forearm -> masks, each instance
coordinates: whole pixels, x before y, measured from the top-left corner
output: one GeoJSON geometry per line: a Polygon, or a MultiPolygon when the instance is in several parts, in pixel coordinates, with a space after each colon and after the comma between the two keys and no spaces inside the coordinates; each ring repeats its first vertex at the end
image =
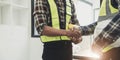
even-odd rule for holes
{"type": "Polygon", "coordinates": [[[42,33],[42,35],[51,36],[66,36],[66,30],[61,30],[53,28],[48,26],[44,26],[42,33]]]}
{"type": "Polygon", "coordinates": [[[93,23],[89,25],[85,26],[80,26],[81,34],[84,35],[89,35],[94,33],[95,28],[97,24],[97,22],[93,23]]]}
{"type": "Polygon", "coordinates": [[[56,29],[45,25],[42,32],[42,35],[51,36],[63,36],[72,37],[79,38],[80,34],[79,31],[73,31],[60,29],[56,29]]]}

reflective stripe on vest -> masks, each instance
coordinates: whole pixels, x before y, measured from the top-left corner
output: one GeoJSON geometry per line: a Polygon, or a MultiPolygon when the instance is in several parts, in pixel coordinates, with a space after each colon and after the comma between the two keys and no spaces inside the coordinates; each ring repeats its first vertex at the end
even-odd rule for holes
{"type": "Polygon", "coordinates": [[[114,47],[110,46],[105,47],[102,51],[104,53],[112,49],[114,47]]]}
{"type": "MultiPolygon", "coordinates": [[[[66,0],[66,31],[68,29],[68,25],[71,18],[72,13],[71,12],[71,4],[69,0],[66,0]]],[[[66,39],[65,38],[69,40],[71,40],[66,36],[61,37],[62,40],[66,39]]]]}
{"type": "MultiPolygon", "coordinates": [[[[51,14],[52,18],[52,27],[58,29],[60,29],[60,25],[59,22],[60,24],[59,20],[58,9],[57,8],[54,0],[48,0],[50,7],[51,14]]],[[[41,41],[44,42],[56,41],[63,40],[71,40],[66,36],[51,36],[53,37],[49,36],[41,36],[41,41]]],[[[67,1],[66,2],[66,13],[67,11],[66,18],[66,29],[68,29],[68,24],[71,17],[71,5],[69,0],[67,1]],[[69,13],[69,14],[68,15],[68,13],[69,13]]]]}
{"type": "Polygon", "coordinates": [[[117,9],[113,7],[112,8],[111,1],[112,0],[103,0],[100,10],[99,16],[99,20],[98,21],[106,20],[108,18],[115,16],[116,13],[117,15],[118,10],[119,9],[117,9]]]}
{"type": "Polygon", "coordinates": [[[115,9],[113,6],[112,8],[111,1],[112,0],[103,0],[100,10],[100,15],[98,16],[106,16],[106,15],[118,12],[118,9],[115,9]]]}

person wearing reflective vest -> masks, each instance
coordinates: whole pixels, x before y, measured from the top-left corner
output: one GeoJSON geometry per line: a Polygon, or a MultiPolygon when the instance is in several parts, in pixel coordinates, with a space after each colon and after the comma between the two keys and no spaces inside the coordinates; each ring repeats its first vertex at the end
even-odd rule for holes
{"type": "Polygon", "coordinates": [[[40,35],[40,39],[43,43],[44,45],[42,59],[45,60],[72,60],[72,42],[75,43],[81,42],[78,39],[80,35],[80,32],[77,30],[71,30],[70,32],[68,25],[70,24],[79,25],[79,23],[76,17],[73,1],[71,0],[35,0],[34,3],[34,10],[33,17],[34,15],[35,25],[36,29],[40,35]],[[71,38],[75,38],[74,40],[71,38]]]}
{"type": "Polygon", "coordinates": [[[120,54],[120,17],[119,8],[120,4],[119,6],[120,1],[118,0],[103,0],[100,8],[99,14],[98,21],[86,26],[81,26],[79,27],[81,32],[82,37],[84,35],[88,35],[93,34],[94,40],[92,44],[92,51],[101,55],[101,56],[100,60],[120,60],[120,56],[119,58],[120,54]]]}
{"type": "Polygon", "coordinates": [[[94,34],[95,40],[93,44],[94,45],[93,47],[93,51],[94,49],[96,50],[97,50],[98,54],[99,52],[101,56],[100,60],[118,60],[120,59],[119,55],[120,57],[120,20],[119,5],[120,1],[118,0],[103,0],[102,3],[100,10],[98,23],[95,30],[94,34]],[[97,47],[98,49],[95,49],[97,47]]]}

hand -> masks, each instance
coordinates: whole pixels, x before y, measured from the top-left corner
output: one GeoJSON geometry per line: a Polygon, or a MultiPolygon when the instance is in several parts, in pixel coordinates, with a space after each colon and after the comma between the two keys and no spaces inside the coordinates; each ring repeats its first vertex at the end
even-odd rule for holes
{"type": "Polygon", "coordinates": [[[71,40],[74,44],[80,43],[82,40],[83,39],[79,36],[81,36],[79,32],[78,31],[74,31],[70,30],[67,32],[67,35],[71,40]]]}
{"type": "Polygon", "coordinates": [[[70,24],[69,23],[68,28],[70,31],[79,33],[80,37],[81,35],[81,31],[79,26],[77,25],[70,24]]]}
{"type": "Polygon", "coordinates": [[[81,42],[82,42],[82,38],[81,37],[77,39],[73,37],[70,37],[71,41],[75,44],[77,44],[81,42]]]}
{"type": "Polygon", "coordinates": [[[82,41],[81,32],[79,28],[79,26],[71,24],[69,24],[69,29],[70,31],[79,33],[79,35],[74,37],[70,37],[71,41],[75,44],[77,44],[81,42],[82,41]]]}
{"type": "Polygon", "coordinates": [[[78,28],[73,27],[72,29],[69,29],[74,32],[77,31],[78,31],[79,35],[78,37],[70,37],[71,41],[75,44],[77,44],[81,42],[82,40],[81,33],[78,28]]]}
{"type": "Polygon", "coordinates": [[[112,43],[112,41],[107,39],[107,38],[102,37],[102,38],[97,37],[97,39],[96,37],[92,45],[92,51],[96,53],[101,55],[103,53],[102,50],[110,44],[112,43]]]}
{"type": "Polygon", "coordinates": [[[81,36],[81,33],[77,30],[75,30],[69,29],[66,33],[68,37],[73,37],[77,39],[81,36]]]}

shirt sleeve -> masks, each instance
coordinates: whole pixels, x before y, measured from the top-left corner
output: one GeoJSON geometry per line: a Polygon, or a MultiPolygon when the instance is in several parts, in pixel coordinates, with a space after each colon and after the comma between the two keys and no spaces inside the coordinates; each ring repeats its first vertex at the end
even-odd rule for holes
{"type": "Polygon", "coordinates": [[[82,35],[89,35],[94,33],[95,28],[97,24],[97,22],[95,22],[86,26],[80,26],[80,28],[82,35]]]}
{"type": "Polygon", "coordinates": [[[46,9],[44,0],[35,0],[34,3],[34,10],[33,14],[35,22],[35,26],[38,33],[41,35],[41,33],[43,30],[44,25],[46,25],[46,21],[45,23],[46,18],[45,11],[46,13],[45,9],[46,9]]]}
{"type": "Polygon", "coordinates": [[[113,42],[117,40],[120,36],[120,14],[117,14],[110,22],[103,30],[98,37],[103,37],[108,39],[109,40],[113,41],[113,42]]]}
{"type": "Polygon", "coordinates": [[[78,20],[77,17],[75,10],[75,7],[73,1],[71,0],[71,12],[72,14],[70,22],[72,24],[74,24],[79,26],[80,25],[78,20]]]}
{"type": "Polygon", "coordinates": [[[111,0],[111,4],[114,8],[118,9],[118,0],[111,0]]]}

